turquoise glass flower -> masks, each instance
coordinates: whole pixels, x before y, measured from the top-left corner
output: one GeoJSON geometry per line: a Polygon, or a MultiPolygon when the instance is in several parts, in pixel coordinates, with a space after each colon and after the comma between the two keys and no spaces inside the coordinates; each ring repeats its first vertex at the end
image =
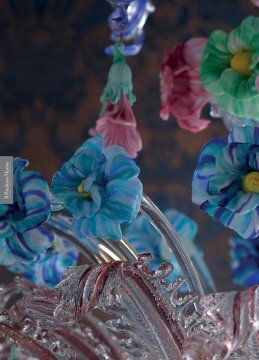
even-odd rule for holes
{"type": "Polygon", "coordinates": [[[139,169],[135,163],[125,152],[121,147],[117,146],[104,147],[104,141],[101,135],[97,135],[87,140],[75,153],[70,160],[65,163],[58,172],[54,175],[51,187],[52,192],[56,198],[64,203],[64,207],[73,215],[73,228],[78,237],[84,238],[88,236],[112,239],[117,241],[122,236],[120,224],[129,223],[136,217],[139,210],[142,194],[142,185],[138,177],[139,173],[139,169]]]}
{"type": "Polygon", "coordinates": [[[219,30],[214,31],[210,36],[204,51],[200,69],[201,79],[206,90],[213,95],[215,99],[223,111],[226,111],[242,117],[259,120],[259,94],[255,87],[256,78],[259,74],[259,64],[258,60],[259,54],[259,18],[251,16],[243,20],[239,28],[234,29],[228,34],[223,31],[219,30]]]}
{"type": "MultiPolygon", "coordinates": [[[[40,260],[36,262],[24,263],[15,261],[11,254],[7,255],[9,259],[7,269],[13,272],[24,276],[28,281],[41,285],[49,287],[53,287],[59,283],[62,279],[63,274],[65,273],[69,266],[76,266],[79,255],[77,249],[68,241],[60,237],[55,236],[55,240],[51,247],[47,250],[44,257],[40,260]]],[[[6,254],[9,249],[5,249],[6,254]]]]}
{"type": "Polygon", "coordinates": [[[228,227],[234,230],[241,236],[245,238],[256,238],[259,234],[259,128],[247,126],[248,127],[235,127],[229,135],[228,139],[222,138],[217,138],[213,139],[204,146],[200,154],[198,164],[193,176],[192,191],[192,196],[193,202],[199,205],[208,214],[228,227]]]}
{"type": "Polygon", "coordinates": [[[13,191],[14,199],[13,204],[8,205],[0,204],[0,242],[2,242],[2,247],[6,244],[9,250],[18,260],[27,261],[34,261],[41,258],[53,240],[53,235],[44,229],[42,225],[50,216],[50,193],[48,185],[46,181],[40,173],[35,171],[24,171],[25,167],[28,165],[28,161],[20,158],[15,158],[13,165],[14,172],[13,177],[13,191]]]}
{"type": "Polygon", "coordinates": [[[231,265],[234,282],[247,288],[259,284],[259,242],[258,238],[247,240],[237,235],[230,239],[230,243],[231,249],[230,253],[231,259],[231,265]]]}
{"type": "MultiPolygon", "coordinates": [[[[147,219],[144,215],[140,215],[137,219],[128,226],[125,232],[125,237],[129,243],[135,250],[137,253],[150,252],[153,256],[149,266],[152,270],[156,270],[163,260],[173,265],[174,269],[172,273],[167,280],[169,282],[173,281],[175,278],[183,274],[180,267],[173,254],[169,250],[167,245],[155,228],[147,219]]],[[[193,243],[197,232],[197,224],[190,218],[184,214],[173,209],[169,209],[164,212],[165,216],[174,228],[180,238],[183,242],[184,247],[188,252],[195,264],[207,279],[210,285],[212,282],[210,275],[202,259],[203,255],[202,251],[193,243]]]]}

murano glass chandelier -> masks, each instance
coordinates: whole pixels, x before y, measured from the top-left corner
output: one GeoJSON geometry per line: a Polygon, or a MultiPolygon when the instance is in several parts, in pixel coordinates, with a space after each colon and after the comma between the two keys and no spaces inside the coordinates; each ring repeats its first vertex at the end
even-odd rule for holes
{"type": "Polygon", "coordinates": [[[210,118],[221,118],[227,129],[227,138],[213,138],[201,149],[192,183],[192,200],[208,215],[234,231],[235,235],[231,239],[231,265],[235,281],[244,286],[246,290],[218,293],[201,251],[194,241],[198,226],[190,217],[174,209],[169,209],[162,213],[144,192],[139,176],[140,170],[134,159],[143,146],[132,107],[136,99],[133,89],[131,69],[125,60],[141,51],[145,38],[143,29],[148,17],[155,9],[150,0],[108,0],[113,9],[108,21],[112,44],[104,50],[113,60],[101,98],[101,110],[95,126],[89,130],[89,137],[55,173],[50,186],[39,171],[27,170],[28,161],[18,157],[6,156],[0,157],[1,178],[0,219],[0,264],[17,275],[11,283],[0,288],[1,309],[0,318],[0,358],[9,360],[22,359],[102,360],[145,359],[190,360],[259,359],[259,257],[258,253],[259,219],[259,117],[259,18],[250,16],[243,20],[239,27],[227,33],[217,29],[207,38],[194,38],[175,44],[162,60],[160,71],[161,118],[167,121],[171,115],[182,129],[196,133],[206,128],[211,122],[204,114],[204,107],[210,104],[210,118]]]}

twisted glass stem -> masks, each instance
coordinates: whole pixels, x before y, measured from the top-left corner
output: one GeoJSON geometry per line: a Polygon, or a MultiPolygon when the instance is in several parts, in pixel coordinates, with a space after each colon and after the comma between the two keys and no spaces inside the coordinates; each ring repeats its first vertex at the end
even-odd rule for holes
{"type": "Polygon", "coordinates": [[[164,216],[161,212],[149,198],[143,193],[141,211],[155,227],[159,232],[166,242],[170,251],[173,253],[183,272],[186,277],[188,286],[194,293],[200,297],[203,297],[205,292],[203,287],[199,276],[197,271],[192,262],[179,237],[171,225],[164,216]]]}

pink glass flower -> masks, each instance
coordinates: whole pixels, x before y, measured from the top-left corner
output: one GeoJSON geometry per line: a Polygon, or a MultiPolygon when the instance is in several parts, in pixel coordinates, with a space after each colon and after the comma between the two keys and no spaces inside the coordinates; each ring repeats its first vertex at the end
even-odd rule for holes
{"type": "Polygon", "coordinates": [[[203,38],[193,38],[188,41],[176,44],[171,51],[166,53],[161,64],[160,79],[161,104],[160,115],[163,120],[167,120],[171,114],[175,117],[180,127],[191,132],[197,132],[202,130],[207,127],[210,121],[201,118],[201,111],[205,104],[210,100],[210,96],[203,86],[200,79],[199,72],[199,67],[204,47],[208,41],[203,38]]]}
{"type": "Polygon", "coordinates": [[[97,133],[101,133],[104,139],[106,146],[115,145],[121,146],[133,159],[137,156],[137,152],[142,149],[142,143],[140,135],[136,127],[137,126],[135,117],[133,112],[129,101],[125,95],[121,95],[120,100],[115,105],[108,101],[104,114],[97,120],[95,128],[91,128],[88,133],[92,136],[96,135],[97,133]]]}
{"type": "Polygon", "coordinates": [[[254,5],[258,7],[259,7],[259,0],[251,0],[254,5]]]}
{"type": "Polygon", "coordinates": [[[256,79],[255,85],[256,87],[257,92],[259,92],[259,74],[256,79]]]}

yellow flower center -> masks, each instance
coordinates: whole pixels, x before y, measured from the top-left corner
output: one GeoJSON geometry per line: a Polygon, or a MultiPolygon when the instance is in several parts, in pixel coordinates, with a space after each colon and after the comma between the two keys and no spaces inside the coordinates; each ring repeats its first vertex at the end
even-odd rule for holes
{"type": "Polygon", "coordinates": [[[259,172],[255,172],[255,171],[247,174],[243,179],[242,185],[243,189],[245,192],[254,193],[259,193],[259,172]]]}
{"type": "Polygon", "coordinates": [[[245,76],[249,76],[251,72],[250,68],[252,61],[252,52],[250,51],[241,51],[233,56],[230,63],[232,70],[233,70],[245,76]]]}
{"type": "Polygon", "coordinates": [[[84,190],[84,180],[82,180],[78,187],[78,189],[77,189],[80,194],[85,197],[91,197],[91,193],[84,190]]]}

